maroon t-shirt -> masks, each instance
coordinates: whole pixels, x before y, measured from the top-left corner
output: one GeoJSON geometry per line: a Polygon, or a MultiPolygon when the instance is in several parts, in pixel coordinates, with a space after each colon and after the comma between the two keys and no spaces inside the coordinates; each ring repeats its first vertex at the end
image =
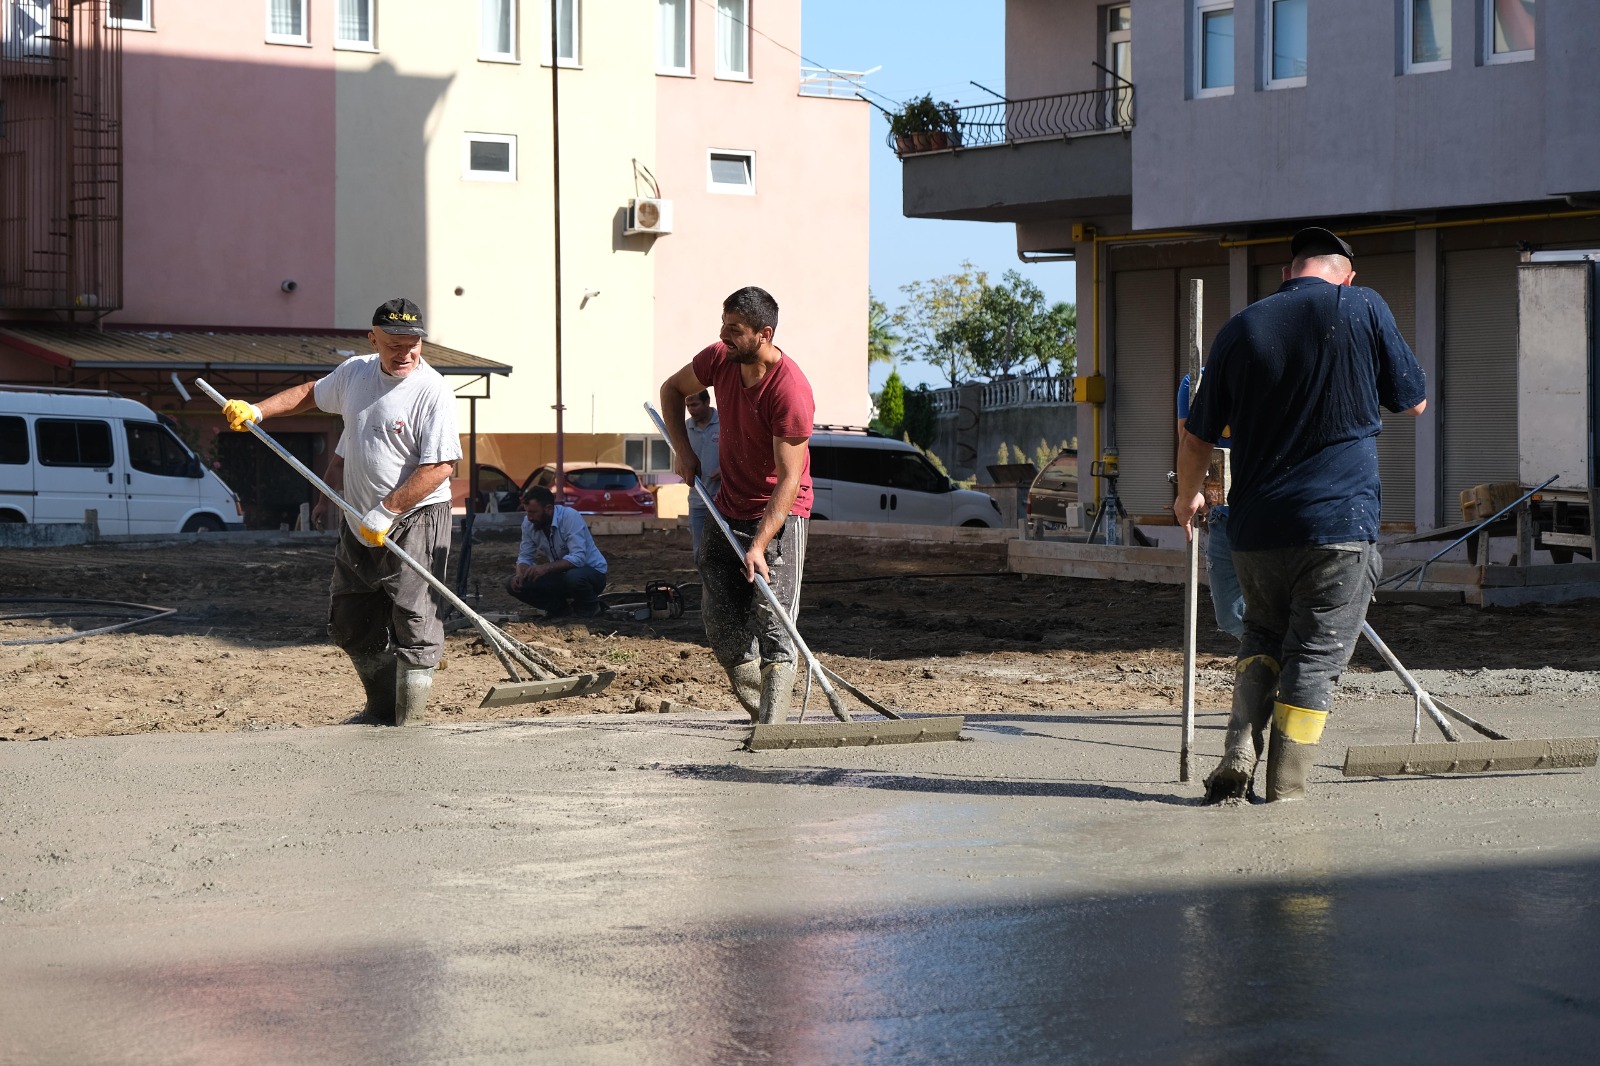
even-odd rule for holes
{"type": "MultiPolygon", "coordinates": [[[[777,483],[773,438],[809,438],[813,431],[815,407],[812,387],[797,364],[786,354],[754,388],[744,388],[739,364],[727,359],[727,347],[718,341],[697,354],[692,364],[696,379],[714,389],[721,428],[719,447],[721,486],[715,501],[719,511],[729,519],[759,520],[772,497],[777,483]]],[[[798,493],[789,514],[799,517],[810,517],[813,493],[808,451],[798,493]]]]}

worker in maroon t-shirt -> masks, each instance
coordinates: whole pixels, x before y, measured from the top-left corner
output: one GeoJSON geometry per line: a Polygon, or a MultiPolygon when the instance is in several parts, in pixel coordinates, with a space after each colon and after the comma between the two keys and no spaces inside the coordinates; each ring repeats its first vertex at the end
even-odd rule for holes
{"type": "Polygon", "coordinates": [[[796,671],[796,650],[782,625],[753,585],[754,576],[761,573],[792,617],[798,609],[812,491],[808,447],[816,409],[810,384],[796,363],[773,344],[779,308],[770,294],[754,286],[740,289],[724,300],[720,341],[706,348],[661,386],[661,409],[674,451],[676,472],[692,485],[700,469],[684,427],[684,397],[713,388],[722,426],[720,445],[721,484],[713,504],[734,531],[742,550],[735,550],[718,530],[704,538],[697,563],[702,577],[702,616],[712,649],[729,676],[737,697],[754,722],[783,722],[787,717],[796,671]]]}

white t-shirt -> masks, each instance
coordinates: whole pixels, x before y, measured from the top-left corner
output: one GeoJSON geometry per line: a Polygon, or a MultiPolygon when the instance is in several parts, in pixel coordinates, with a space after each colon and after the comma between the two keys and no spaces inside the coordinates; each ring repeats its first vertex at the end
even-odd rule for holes
{"type": "MultiPolygon", "coordinates": [[[[378,354],[350,357],[314,386],[314,399],[320,409],[343,416],[345,426],[336,452],[345,459],[342,496],[358,511],[368,512],[412,474],[419,465],[455,461],[461,457],[453,394],[439,373],[423,361],[403,378],[383,373],[378,354]]],[[[448,480],[416,506],[451,501],[451,489],[448,480]]]]}

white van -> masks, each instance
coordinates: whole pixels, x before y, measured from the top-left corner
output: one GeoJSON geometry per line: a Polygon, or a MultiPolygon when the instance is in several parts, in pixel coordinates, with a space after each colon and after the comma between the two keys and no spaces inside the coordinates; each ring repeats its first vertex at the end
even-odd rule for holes
{"type": "Polygon", "coordinates": [[[85,510],[97,510],[99,531],[104,534],[190,532],[242,528],[243,511],[237,496],[145,405],[110,392],[59,388],[0,385],[0,522],[23,523],[83,522],[85,510]]]}
{"type": "Polygon", "coordinates": [[[841,432],[830,429],[814,432],[809,445],[814,494],[812,517],[820,520],[985,527],[998,527],[1001,519],[998,503],[985,493],[957,488],[948,477],[940,473],[918,449],[904,441],[862,432],[841,432]]]}

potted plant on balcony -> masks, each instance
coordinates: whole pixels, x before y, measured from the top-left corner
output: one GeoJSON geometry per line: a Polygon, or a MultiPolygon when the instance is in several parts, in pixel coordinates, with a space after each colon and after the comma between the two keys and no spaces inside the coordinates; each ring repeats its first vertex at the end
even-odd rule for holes
{"type": "Polygon", "coordinates": [[[895,139],[897,152],[901,155],[938,150],[960,146],[959,118],[952,104],[942,101],[935,102],[929,94],[919,98],[908,101],[900,111],[889,114],[890,130],[895,139]]]}

